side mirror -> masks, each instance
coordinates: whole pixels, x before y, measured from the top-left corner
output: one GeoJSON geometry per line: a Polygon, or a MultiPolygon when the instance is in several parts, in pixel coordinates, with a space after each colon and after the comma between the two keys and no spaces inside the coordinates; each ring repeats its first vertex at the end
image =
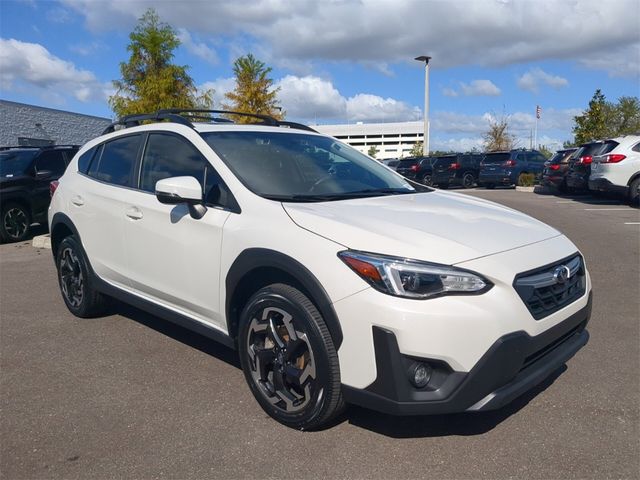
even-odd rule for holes
{"type": "Polygon", "coordinates": [[[172,177],[160,180],[156,183],[155,192],[157,198],[160,203],[171,205],[176,205],[184,203],[188,205],[190,214],[193,218],[197,219],[202,218],[206,212],[206,208],[203,203],[202,187],[198,180],[191,176],[182,176],[180,177],[172,177]]]}
{"type": "Polygon", "coordinates": [[[40,171],[35,172],[35,178],[39,180],[45,180],[51,178],[53,174],[53,172],[48,170],[44,170],[40,171]]]}

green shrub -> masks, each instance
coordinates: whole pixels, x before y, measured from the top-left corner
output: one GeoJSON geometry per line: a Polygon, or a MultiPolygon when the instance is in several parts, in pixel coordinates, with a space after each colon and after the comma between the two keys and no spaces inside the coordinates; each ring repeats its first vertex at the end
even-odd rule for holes
{"type": "Polygon", "coordinates": [[[530,187],[535,185],[536,183],[536,175],[532,173],[524,173],[519,176],[518,181],[518,186],[530,187]]]}

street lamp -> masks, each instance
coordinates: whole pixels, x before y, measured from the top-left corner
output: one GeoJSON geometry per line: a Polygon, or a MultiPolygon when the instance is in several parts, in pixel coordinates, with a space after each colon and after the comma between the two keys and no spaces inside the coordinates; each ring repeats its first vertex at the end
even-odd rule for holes
{"type": "Polygon", "coordinates": [[[424,112],[424,125],[423,148],[423,155],[428,157],[429,153],[429,60],[433,57],[427,56],[420,56],[415,58],[415,60],[425,63],[425,79],[424,112]]]}

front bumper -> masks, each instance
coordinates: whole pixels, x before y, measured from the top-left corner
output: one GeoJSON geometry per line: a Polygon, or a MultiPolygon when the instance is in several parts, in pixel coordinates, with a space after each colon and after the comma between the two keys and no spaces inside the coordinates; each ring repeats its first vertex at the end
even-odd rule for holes
{"type": "Polygon", "coordinates": [[[536,336],[531,336],[522,330],[499,337],[468,373],[451,371],[435,390],[418,390],[410,384],[407,377],[406,360],[400,352],[394,333],[381,327],[373,326],[373,336],[377,373],[375,381],[363,390],[343,385],[343,393],[346,401],[386,413],[399,415],[439,414],[469,411],[486,411],[500,408],[543,381],[572,357],[587,343],[589,335],[585,328],[590,318],[592,300],[590,292],[587,304],[562,322],[536,336]]]}

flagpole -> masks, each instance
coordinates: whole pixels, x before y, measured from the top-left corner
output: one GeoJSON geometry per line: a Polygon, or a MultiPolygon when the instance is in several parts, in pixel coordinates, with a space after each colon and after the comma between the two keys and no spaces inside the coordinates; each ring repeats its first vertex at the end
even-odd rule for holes
{"type": "Polygon", "coordinates": [[[537,142],[538,124],[539,112],[539,108],[540,107],[536,106],[535,124],[534,143],[534,149],[537,149],[537,142]]]}

